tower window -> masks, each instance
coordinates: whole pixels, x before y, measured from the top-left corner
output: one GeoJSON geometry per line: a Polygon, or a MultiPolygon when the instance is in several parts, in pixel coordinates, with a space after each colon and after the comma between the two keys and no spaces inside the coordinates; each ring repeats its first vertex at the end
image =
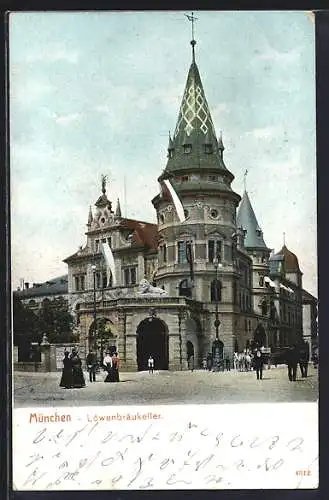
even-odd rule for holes
{"type": "Polygon", "coordinates": [[[204,146],[204,150],[206,154],[212,154],[213,150],[212,144],[205,144],[204,146]]]}
{"type": "Polygon", "coordinates": [[[97,238],[95,241],[95,248],[96,254],[99,250],[99,241],[97,238]]]}
{"type": "Polygon", "coordinates": [[[215,259],[217,258],[220,263],[222,260],[222,242],[218,240],[209,240],[208,243],[208,262],[214,263],[215,259]]]}
{"type": "Polygon", "coordinates": [[[108,237],[107,240],[107,242],[110,248],[111,248],[112,243],[111,238],[112,237],[108,237]]]}
{"type": "Polygon", "coordinates": [[[190,287],[187,279],[183,279],[179,284],[179,296],[191,297],[191,287],[190,287]]]}
{"type": "Polygon", "coordinates": [[[178,247],[178,263],[186,263],[187,261],[186,250],[186,246],[185,241],[180,241],[177,243],[178,247]]]}
{"type": "Polygon", "coordinates": [[[222,286],[221,281],[217,279],[216,281],[216,279],[211,282],[211,302],[220,302],[222,299],[222,286]]]}
{"type": "Polygon", "coordinates": [[[184,144],[183,147],[184,154],[188,154],[191,153],[192,149],[192,145],[190,144],[184,144]]]}
{"type": "Polygon", "coordinates": [[[259,286],[262,287],[264,286],[264,278],[265,277],[261,276],[259,278],[259,286]]]}
{"type": "Polygon", "coordinates": [[[190,179],[189,178],[186,174],[185,176],[182,176],[181,179],[182,182],[186,182],[190,179]]]}

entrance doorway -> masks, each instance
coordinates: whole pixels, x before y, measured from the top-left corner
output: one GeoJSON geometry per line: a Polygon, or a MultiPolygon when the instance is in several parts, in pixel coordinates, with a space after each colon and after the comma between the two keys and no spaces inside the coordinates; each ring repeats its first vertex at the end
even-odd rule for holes
{"type": "Polygon", "coordinates": [[[158,318],[147,318],[140,323],[137,329],[137,363],[139,371],[144,371],[148,369],[148,359],[150,355],[153,357],[155,370],[168,370],[169,364],[169,356],[168,333],[166,324],[158,318]]]}

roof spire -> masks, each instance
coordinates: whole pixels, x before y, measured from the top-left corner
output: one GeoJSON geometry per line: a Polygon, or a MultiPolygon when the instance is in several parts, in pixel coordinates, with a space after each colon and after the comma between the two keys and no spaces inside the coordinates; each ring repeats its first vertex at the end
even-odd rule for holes
{"type": "Polygon", "coordinates": [[[248,172],[248,171],[246,168],[244,175],[244,190],[246,193],[246,180],[248,172]]]}
{"type": "Polygon", "coordinates": [[[283,232],[283,246],[287,245],[286,244],[285,237],[285,232],[283,232]]]}
{"type": "Polygon", "coordinates": [[[194,23],[197,19],[198,18],[194,17],[194,13],[192,11],[191,15],[184,14],[191,23],[192,35],[191,45],[192,47],[192,61],[194,64],[195,60],[195,48],[196,42],[194,38],[194,23]]]}
{"type": "Polygon", "coordinates": [[[93,218],[92,210],[91,206],[90,206],[88,218],[88,224],[87,224],[88,226],[91,225],[93,218]]]}
{"type": "Polygon", "coordinates": [[[107,176],[102,174],[101,178],[102,186],[102,193],[105,194],[106,192],[106,186],[107,176]]]}

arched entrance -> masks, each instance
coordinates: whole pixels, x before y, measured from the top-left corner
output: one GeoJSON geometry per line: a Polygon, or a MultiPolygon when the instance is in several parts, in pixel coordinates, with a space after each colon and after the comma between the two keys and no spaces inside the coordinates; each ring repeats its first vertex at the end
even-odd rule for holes
{"type": "Polygon", "coordinates": [[[112,321],[107,318],[101,317],[96,319],[96,330],[95,327],[95,322],[93,321],[89,328],[88,345],[94,349],[95,349],[98,354],[98,358],[102,361],[103,357],[103,353],[109,350],[115,353],[116,347],[117,338],[115,333],[116,329],[112,321]]]}
{"type": "Polygon", "coordinates": [[[169,364],[169,355],[168,332],[166,324],[158,318],[147,318],[140,323],[137,329],[137,363],[139,371],[143,371],[148,369],[148,359],[151,354],[154,361],[154,368],[157,370],[168,370],[169,364]]]}
{"type": "Polygon", "coordinates": [[[192,342],[191,341],[187,341],[186,343],[187,357],[188,361],[193,355],[194,357],[194,347],[192,342]]]}
{"type": "Polygon", "coordinates": [[[201,329],[201,325],[199,319],[194,317],[188,317],[185,322],[186,332],[186,348],[187,362],[193,354],[194,360],[194,366],[199,369],[201,362],[200,356],[202,356],[201,339],[202,332],[201,329]]]}

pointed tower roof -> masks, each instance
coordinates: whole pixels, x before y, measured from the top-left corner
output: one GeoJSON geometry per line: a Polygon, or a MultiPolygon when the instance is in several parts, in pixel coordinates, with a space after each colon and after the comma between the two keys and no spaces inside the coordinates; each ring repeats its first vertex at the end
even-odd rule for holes
{"type": "Polygon", "coordinates": [[[209,132],[212,136],[212,140],[216,141],[216,135],[209,108],[196,62],[193,61],[190,67],[183,97],[174,134],[174,143],[181,144],[185,132],[189,138],[196,140],[197,135],[204,136],[209,132]]]}
{"type": "Polygon", "coordinates": [[[245,189],[238,211],[237,216],[237,226],[243,228],[246,232],[244,244],[245,248],[268,249],[264,241],[263,236],[262,230],[260,228],[253,209],[247,192],[245,189]]]}
{"type": "Polygon", "coordinates": [[[115,214],[116,217],[122,217],[121,209],[120,204],[119,198],[118,197],[117,202],[115,214]]]}
{"type": "Polygon", "coordinates": [[[88,218],[88,222],[87,225],[90,226],[93,220],[93,217],[92,210],[91,206],[90,206],[88,218]]]}

